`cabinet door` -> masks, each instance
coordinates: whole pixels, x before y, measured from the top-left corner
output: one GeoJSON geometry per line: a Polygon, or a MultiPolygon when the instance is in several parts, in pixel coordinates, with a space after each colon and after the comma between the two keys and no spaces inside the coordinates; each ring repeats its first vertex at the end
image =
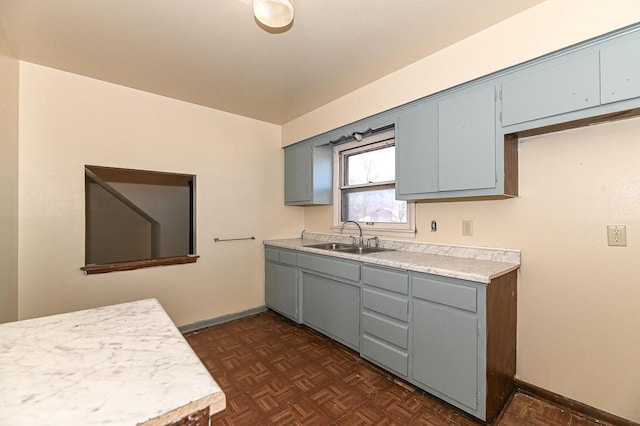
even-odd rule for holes
{"type": "Polygon", "coordinates": [[[270,262],[265,262],[265,304],[271,308],[297,321],[298,308],[297,303],[298,298],[297,283],[297,270],[294,268],[270,262]]]}
{"type": "Polygon", "coordinates": [[[446,396],[468,407],[473,410],[477,410],[478,374],[478,354],[477,317],[469,312],[430,302],[418,300],[413,300],[413,370],[412,375],[413,379],[446,396]]]}
{"type": "Polygon", "coordinates": [[[578,58],[562,59],[538,66],[534,69],[517,73],[518,77],[502,83],[502,115],[503,127],[515,124],[578,110],[599,105],[600,101],[599,66],[598,53],[578,58]]]}
{"type": "Polygon", "coordinates": [[[294,203],[310,203],[312,198],[312,146],[293,146],[285,148],[284,154],[285,172],[285,204],[294,203]]]}
{"type": "Polygon", "coordinates": [[[439,166],[439,191],[447,191],[492,188],[496,187],[496,150],[495,86],[488,86],[453,96],[439,102],[439,128],[438,132],[439,166]]]}
{"type": "Polygon", "coordinates": [[[307,273],[303,273],[303,307],[302,307],[304,323],[317,328],[339,341],[355,349],[359,349],[360,319],[360,290],[358,286],[352,285],[307,273]]]}
{"type": "Polygon", "coordinates": [[[640,39],[636,39],[601,50],[600,55],[601,77],[601,101],[603,104],[637,97],[640,97],[640,39]]]}
{"type": "Polygon", "coordinates": [[[396,140],[396,176],[396,191],[398,199],[418,199],[420,194],[438,192],[438,104],[434,101],[421,104],[398,117],[395,136],[396,140]]]}

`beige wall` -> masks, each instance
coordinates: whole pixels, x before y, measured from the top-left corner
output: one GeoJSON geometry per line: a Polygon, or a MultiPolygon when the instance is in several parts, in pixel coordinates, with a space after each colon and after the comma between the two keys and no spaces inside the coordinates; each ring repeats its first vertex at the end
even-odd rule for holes
{"type": "Polygon", "coordinates": [[[19,64],[10,49],[2,27],[0,27],[0,323],[18,320],[18,261],[17,257],[18,245],[18,104],[19,64]]]}
{"type": "MultiPolygon", "coordinates": [[[[640,161],[640,119],[532,138],[520,142],[520,198],[496,201],[421,204],[417,206],[418,241],[441,243],[516,248],[522,249],[522,266],[519,276],[519,300],[517,376],[522,380],[625,418],[640,421],[640,364],[636,361],[640,348],[637,329],[640,319],[637,301],[640,297],[640,263],[640,176],[636,168],[640,161]],[[606,224],[627,224],[628,248],[607,247],[606,224]],[[462,219],[474,221],[474,236],[461,236],[462,219]],[[428,232],[432,218],[438,221],[438,233],[428,232]]],[[[542,4],[377,81],[283,126],[283,146],[471,79],[636,22],[640,16],[640,3],[635,0],[598,1],[566,0],[547,0],[542,4]]],[[[331,207],[306,207],[305,212],[305,230],[330,233],[331,207]]]]}
{"type": "Polygon", "coordinates": [[[28,63],[20,62],[20,88],[19,315],[22,319],[156,296],[178,326],[264,305],[264,262],[261,240],[299,234],[303,224],[303,209],[283,206],[283,171],[280,127],[262,122],[28,63]],[[78,269],[84,264],[84,164],[197,174],[197,253],[201,256],[197,263],[87,276],[78,269]],[[255,236],[257,241],[214,243],[213,237],[232,238],[255,236]]]}

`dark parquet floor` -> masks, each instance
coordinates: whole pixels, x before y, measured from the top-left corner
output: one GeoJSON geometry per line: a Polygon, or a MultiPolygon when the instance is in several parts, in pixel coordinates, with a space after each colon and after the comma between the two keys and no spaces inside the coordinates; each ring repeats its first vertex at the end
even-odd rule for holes
{"type": "MultiPolygon", "coordinates": [[[[398,380],[359,357],[357,353],[306,327],[298,325],[269,310],[257,315],[189,333],[184,336],[226,394],[227,402],[226,410],[212,417],[212,424],[217,425],[427,425],[449,425],[472,426],[483,424],[453,407],[398,380]]],[[[517,392],[494,424],[502,426],[523,425],[552,425],[591,426],[602,424],[569,412],[560,408],[517,392]]]]}

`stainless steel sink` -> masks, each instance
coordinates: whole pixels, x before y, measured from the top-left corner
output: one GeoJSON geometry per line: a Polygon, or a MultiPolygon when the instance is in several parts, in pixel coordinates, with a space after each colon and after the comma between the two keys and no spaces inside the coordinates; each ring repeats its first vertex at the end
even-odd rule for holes
{"type": "Polygon", "coordinates": [[[350,248],[355,247],[353,244],[341,243],[322,243],[320,244],[310,245],[306,247],[308,247],[326,250],[338,250],[346,248],[350,248]]]}
{"type": "Polygon", "coordinates": [[[390,249],[386,249],[381,247],[376,247],[356,246],[352,246],[352,247],[335,250],[338,251],[348,253],[358,254],[363,255],[361,254],[366,254],[387,251],[391,251],[390,249]]]}
{"type": "Polygon", "coordinates": [[[321,244],[310,245],[306,247],[308,247],[332,251],[336,251],[344,253],[358,254],[360,255],[379,252],[388,251],[393,251],[393,250],[380,247],[369,247],[357,245],[342,243],[323,243],[321,244]]]}

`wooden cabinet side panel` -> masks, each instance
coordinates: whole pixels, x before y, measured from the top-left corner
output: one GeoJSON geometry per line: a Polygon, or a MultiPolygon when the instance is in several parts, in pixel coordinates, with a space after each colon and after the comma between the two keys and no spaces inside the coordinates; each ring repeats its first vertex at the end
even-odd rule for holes
{"type": "Polygon", "coordinates": [[[487,288],[487,396],[486,419],[490,421],[497,416],[515,388],[517,315],[517,272],[513,271],[505,275],[493,279],[487,288]]]}

